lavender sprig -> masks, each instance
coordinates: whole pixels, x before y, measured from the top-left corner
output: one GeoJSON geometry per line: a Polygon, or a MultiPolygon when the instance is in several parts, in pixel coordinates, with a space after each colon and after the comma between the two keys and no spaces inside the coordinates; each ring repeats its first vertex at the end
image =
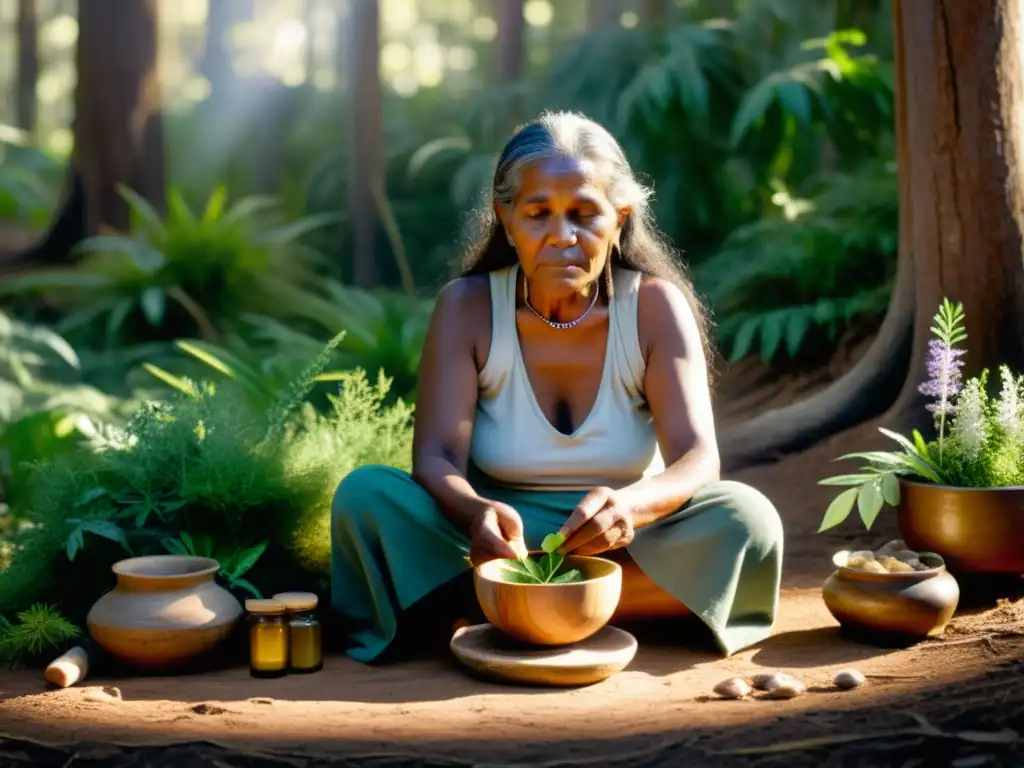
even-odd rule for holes
{"type": "Polygon", "coordinates": [[[964,361],[960,359],[967,350],[954,347],[958,343],[966,340],[967,334],[963,326],[965,314],[961,303],[954,305],[945,297],[941,306],[934,318],[934,324],[931,329],[936,338],[930,341],[927,365],[928,380],[921,384],[918,389],[922,394],[935,399],[925,407],[935,416],[939,433],[939,457],[941,462],[944,439],[946,417],[954,412],[953,400],[963,388],[962,369],[964,361]]]}

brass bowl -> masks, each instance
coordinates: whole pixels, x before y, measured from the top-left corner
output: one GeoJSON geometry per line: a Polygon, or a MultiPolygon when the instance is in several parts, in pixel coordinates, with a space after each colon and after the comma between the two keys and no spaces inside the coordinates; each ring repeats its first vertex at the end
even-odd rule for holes
{"type": "Polygon", "coordinates": [[[565,559],[563,568],[578,568],[585,575],[582,582],[558,584],[523,584],[504,581],[501,577],[502,561],[495,559],[474,568],[474,586],[479,605],[490,623],[509,636],[523,642],[539,645],[563,645],[578,642],[594,635],[606,625],[616,610],[622,591],[622,569],[618,563],[603,558],[569,555],[565,559]]]}
{"type": "Polygon", "coordinates": [[[952,571],[962,573],[1024,575],[1024,486],[989,489],[971,489],[948,487],[902,479],[898,517],[900,533],[910,548],[938,553],[952,571]]]}
{"type": "Polygon", "coordinates": [[[835,554],[832,562],[837,567],[823,585],[823,597],[828,610],[843,628],[856,633],[891,639],[919,639],[941,635],[959,604],[960,589],[957,581],[946,569],[941,557],[931,553],[918,553],[922,563],[934,566],[926,570],[894,573],[877,573],[846,567],[849,551],[842,551],[835,554]]]}

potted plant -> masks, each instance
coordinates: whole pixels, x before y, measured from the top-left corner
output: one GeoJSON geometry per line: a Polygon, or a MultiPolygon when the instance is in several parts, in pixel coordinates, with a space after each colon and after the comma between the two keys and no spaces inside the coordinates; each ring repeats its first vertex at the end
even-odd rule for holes
{"type": "Polygon", "coordinates": [[[820,481],[821,485],[848,486],[829,505],[818,532],[841,524],[855,507],[868,530],[885,504],[897,508],[900,533],[910,548],[940,554],[951,570],[965,573],[1018,575],[1024,573],[1024,381],[1005,365],[999,367],[1000,391],[995,397],[988,392],[989,370],[965,381],[962,376],[964,348],[957,346],[967,340],[963,307],[944,299],[934,319],[928,357],[928,379],[918,389],[931,400],[926,407],[934,415],[937,437],[928,441],[915,429],[910,437],[885,429],[879,430],[900,445],[896,450],[852,453],[839,458],[865,461],[857,473],[833,476],[820,481]]]}

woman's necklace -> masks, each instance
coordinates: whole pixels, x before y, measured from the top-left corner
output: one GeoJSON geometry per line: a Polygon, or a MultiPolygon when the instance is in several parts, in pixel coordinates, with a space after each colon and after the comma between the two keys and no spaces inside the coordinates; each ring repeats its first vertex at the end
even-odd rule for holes
{"type": "Polygon", "coordinates": [[[524,303],[529,310],[550,327],[561,330],[573,328],[585,319],[596,304],[600,291],[595,288],[591,301],[586,310],[578,317],[572,321],[568,322],[562,322],[552,321],[536,310],[529,301],[525,290],[524,293],[524,303]]]}

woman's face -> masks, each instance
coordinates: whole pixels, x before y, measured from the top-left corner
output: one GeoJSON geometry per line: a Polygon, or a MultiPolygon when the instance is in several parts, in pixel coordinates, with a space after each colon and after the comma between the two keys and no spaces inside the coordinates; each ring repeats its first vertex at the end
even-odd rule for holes
{"type": "Polygon", "coordinates": [[[519,194],[510,208],[498,208],[498,214],[516,250],[521,268],[533,286],[541,285],[558,293],[576,292],[599,277],[628,213],[628,209],[616,210],[600,187],[590,180],[579,162],[565,158],[552,158],[532,164],[524,170],[519,194]]]}

